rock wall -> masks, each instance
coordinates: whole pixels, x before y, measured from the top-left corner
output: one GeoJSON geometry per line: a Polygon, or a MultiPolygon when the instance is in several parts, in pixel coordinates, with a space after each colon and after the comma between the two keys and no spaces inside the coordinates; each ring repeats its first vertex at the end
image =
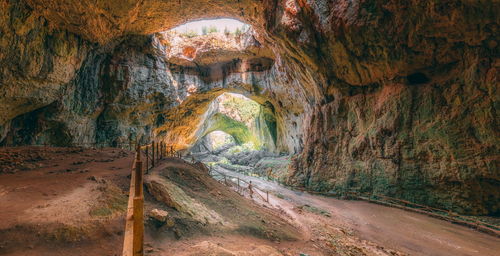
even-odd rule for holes
{"type": "MultiPolygon", "coordinates": [[[[166,139],[169,144],[179,145],[179,150],[191,146],[200,136],[198,133],[209,111],[208,106],[216,97],[226,91],[237,92],[257,99],[268,107],[273,105],[265,99],[270,96],[268,91],[274,83],[268,70],[253,70],[252,65],[247,65],[247,59],[240,59],[221,65],[216,64],[200,69],[175,65],[169,62],[165,55],[165,48],[156,35],[150,36],[130,36],[122,38],[114,44],[99,47],[90,52],[73,79],[63,86],[59,93],[60,97],[49,105],[20,115],[13,119],[12,125],[7,130],[2,143],[8,145],[34,144],[71,145],[111,145],[128,144],[130,139],[137,139],[144,143],[150,142],[153,137],[166,139]],[[213,79],[213,72],[224,74],[220,79],[213,79]]],[[[250,63],[257,64],[262,61],[269,67],[267,58],[257,59],[254,52],[250,63]]]]}
{"type": "Polygon", "coordinates": [[[491,10],[500,7],[493,1],[476,2],[462,1],[442,1],[436,2],[414,1],[335,1],[316,1],[312,5],[298,6],[297,15],[287,14],[295,19],[296,34],[288,33],[284,43],[291,43],[290,34],[299,40],[302,34],[311,35],[310,31],[315,31],[316,36],[309,36],[321,53],[302,52],[316,63],[330,85],[325,88],[324,101],[316,102],[307,129],[304,149],[296,161],[288,182],[319,190],[351,190],[391,195],[416,202],[472,214],[498,214],[500,206],[499,177],[499,151],[498,108],[499,99],[497,71],[500,63],[497,44],[498,18],[491,10]],[[305,22],[304,14],[317,18],[312,25],[305,22]]]}
{"type": "Polygon", "coordinates": [[[0,4],[0,108],[1,112],[0,119],[0,141],[6,136],[11,120],[17,116],[51,104],[63,95],[65,86],[72,80],[92,47],[90,43],[71,33],[49,27],[47,20],[38,13],[33,11],[24,1],[10,0],[12,1],[2,0],[0,4]]]}

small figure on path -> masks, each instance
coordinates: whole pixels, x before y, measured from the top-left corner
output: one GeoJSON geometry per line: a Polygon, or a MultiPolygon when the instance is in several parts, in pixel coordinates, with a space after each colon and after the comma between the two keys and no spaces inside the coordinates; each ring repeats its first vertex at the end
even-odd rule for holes
{"type": "Polygon", "coordinates": [[[250,198],[253,198],[252,181],[250,181],[248,187],[250,195],[250,198]]]}

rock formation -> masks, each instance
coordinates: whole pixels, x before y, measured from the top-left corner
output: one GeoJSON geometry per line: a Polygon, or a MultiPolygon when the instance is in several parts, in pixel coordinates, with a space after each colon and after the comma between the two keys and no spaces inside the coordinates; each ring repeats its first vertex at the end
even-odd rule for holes
{"type": "Polygon", "coordinates": [[[0,141],[7,145],[33,144],[74,145],[100,143],[115,145],[137,138],[145,142],[155,136],[181,149],[192,145],[197,138],[196,132],[211,101],[224,92],[239,92],[265,107],[276,119],[276,150],[296,155],[289,171],[289,183],[317,190],[354,190],[395,196],[416,202],[472,214],[498,214],[500,205],[499,175],[498,82],[497,72],[500,66],[498,46],[499,2],[494,0],[478,1],[453,0],[433,1],[326,0],[238,1],[205,0],[189,1],[133,1],[43,0],[0,0],[0,141]],[[190,20],[222,16],[236,18],[251,24],[254,31],[244,39],[248,47],[216,48],[211,45],[183,47],[178,51],[167,44],[168,40],[161,32],[190,20]]]}

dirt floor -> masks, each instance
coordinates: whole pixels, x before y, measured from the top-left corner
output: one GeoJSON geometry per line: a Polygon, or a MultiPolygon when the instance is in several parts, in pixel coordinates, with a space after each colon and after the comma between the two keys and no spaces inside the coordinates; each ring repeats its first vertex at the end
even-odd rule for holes
{"type": "Polygon", "coordinates": [[[120,255],[127,196],[123,191],[127,191],[130,182],[128,177],[133,159],[133,155],[123,150],[108,148],[100,150],[72,148],[17,147],[15,148],[0,148],[0,255],[120,255]]]}
{"type": "Polygon", "coordinates": [[[302,210],[295,215],[304,226],[312,229],[312,234],[319,234],[320,240],[329,239],[336,236],[328,233],[332,229],[339,229],[348,234],[347,238],[353,239],[354,244],[366,243],[369,248],[374,246],[380,249],[388,250],[393,249],[405,254],[414,255],[497,255],[500,250],[500,239],[468,228],[419,214],[402,210],[361,201],[340,200],[291,190],[272,182],[234,172],[220,167],[216,167],[219,172],[250,181],[255,185],[264,190],[272,191],[271,203],[276,207],[286,209],[287,212],[297,212],[297,207],[302,210]]]}
{"type": "MultiPolygon", "coordinates": [[[[334,255],[495,255],[500,249],[500,239],[440,220],[401,210],[358,201],[343,201],[289,190],[279,185],[253,177],[241,176],[244,180],[252,180],[255,185],[271,191],[269,204],[256,195],[250,200],[248,190],[240,191],[240,195],[232,189],[210,178],[206,172],[178,159],[164,160],[144,178],[146,182],[156,182],[156,186],[147,185],[145,191],[146,200],[145,207],[146,218],[145,255],[239,255],[243,256],[286,255],[307,255],[311,256],[334,255]],[[154,209],[168,211],[168,221],[160,222],[151,216],[154,209]],[[162,189],[170,193],[162,194],[162,189]]],[[[121,255],[127,194],[130,181],[128,177],[134,154],[124,150],[106,148],[102,150],[71,148],[18,147],[0,149],[0,255],[121,255]]],[[[236,176],[240,174],[221,169],[219,171],[236,176]]]]}

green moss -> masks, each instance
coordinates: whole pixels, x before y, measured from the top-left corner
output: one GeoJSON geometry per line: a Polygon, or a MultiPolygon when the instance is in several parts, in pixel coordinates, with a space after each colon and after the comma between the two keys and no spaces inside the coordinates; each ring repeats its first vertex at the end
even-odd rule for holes
{"type": "Polygon", "coordinates": [[[258,118],[257,116],[256,123],[258,124],[263,121],[265,125],[265,127],[260,127],[260,129],[261,137],[265,138],[268,137],[267,134],[269,134],[274,144],[276,145],[277,139],[277,122],[274,114],[273,111],[272,105],[268,104],[266,105],[260,106],[259,113],[258,118]]]}
{"type": "Polygon", "coordinates": [[[222,103],[222,104],[225,108],[237,110],[242,119],[243,122],[247,124],[253,121],[258,116],[260,108],[259,104],[252,100],[240,97],[232,97],[228,96],[222,103]]]}
{"type": "Polygon", "coordinates": [[[304,206],[298,207],[315,214],[323,215],[324,216],[331,217],[331,214],[328,212],[324,210],[313,206],[307,205],[302,205],[304,206]]]}
{"type": "Polygon", "coordinates": [[[105,186],[99,187],[99,190],[102,191],[101,196],[96,204],[91,209],[89,214],[94,217],[105,217],[113,215],[116,212],[124,212],[127,208],[128,200],[127,196],[124,195],[119,188],[113,185],[107,185],[105,186]]]}
{"type": "Polygon", "coordinates": [[[111,215],[112,213],[111,209],[104,207],[100,207],[102,208],[98,208],[91,210],[90,215],[94,217],[102,217],[111,215]]]}
{"type": "Polygon", "coordinates": [[[65,225],[60,227],[59,227],[53,231],[48,235],[49,239],[56,241],[69,243],[67,242],[76,242],[88,239],[89,235],[89,230],[85,227],[80,227],[65,225]]]}
{"type": "Polygon", "coordinates": [[[235,120],[231,118],[226,115],[220,113],[216,113],[210,118],[209,122],[213,123],[205,133],[205,135],[211,132],[216,131],[222,131],[227,133],[231,135],[235,140],[236,144],[253,143],[257,145],[260,144],[257,139],[250,131],[248,127],[243,123],[235,120]]]}

